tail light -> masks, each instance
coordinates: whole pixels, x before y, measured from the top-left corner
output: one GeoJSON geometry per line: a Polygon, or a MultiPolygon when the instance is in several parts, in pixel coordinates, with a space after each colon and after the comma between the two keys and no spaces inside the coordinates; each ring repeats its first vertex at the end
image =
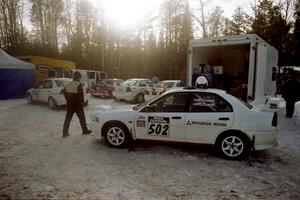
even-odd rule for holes
{"type": "Polygon", "coordinates": [[[62,89],[59,94],[62,95],[64,95],[64,89],[62,89]]]}
{"type": "Polygon", "coordinates": [[[277,111],[276,113],[275,111],[273,117],[272,122],[272,126],[277,127],[278,121],[277,111]]]}
{"type": "Polygon", "coordinates": [[[127,87],[126,92],[131,92],[133,91],[129,88],[131,87],[127,87]]]}
{"type": "Polygon", "coordinates": [[[145,95],[150,95],[149,91],[145,91],[145,95]]]}

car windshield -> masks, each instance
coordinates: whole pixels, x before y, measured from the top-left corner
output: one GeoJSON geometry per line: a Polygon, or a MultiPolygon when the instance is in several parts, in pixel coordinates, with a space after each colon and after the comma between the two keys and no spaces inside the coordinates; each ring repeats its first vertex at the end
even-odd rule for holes
{"type": "Polygon", "coordinates": [[[161,95],[159,95],[151,99],[149,99],[149,100],[144,102],[140,104],[135,105],[132,109],[134,110],[138,110],[147,105],[155,101],[161,97],[161,95]]]}
{"type": "Polygon", "coordinates": [[[137,82],[137,80],[133,79],[128,79],[130,80],[126,80],[126,81],[122,83],[122,85],[127,86],[134,86],[137,82]]]}
{"type": "Polygon", "coordinates": [[[55,80],[55,82],[57,86],[58,87],[62,87],[64,83],[69,82],[66,80],[55,80]]]}
{"type": "Polygon", "coordinates": [[[161,82],[161,84],[165,85],[163,86],[167,88],[171,88],[173,86],[174,82],[161,82]]]}
{"type": "Polygon", "coordinates": [[[104,80],[105,83],[109,85],[113,85],[114,81],[112,80],[104,80]]]}

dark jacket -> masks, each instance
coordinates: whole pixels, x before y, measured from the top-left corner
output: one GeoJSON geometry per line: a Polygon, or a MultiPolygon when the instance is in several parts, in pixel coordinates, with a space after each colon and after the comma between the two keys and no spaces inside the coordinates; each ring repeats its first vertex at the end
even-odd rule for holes
{"type": "Polygon", "coordinates": [[[289,79],[284,86],[282,94],[282,97],[286,100],[294,101],[298,101],[300,98],[300,84],[298,80],[294,79],[289,79]]]}
{"type": "Polygon", "coordinates": [[[82,107],[84,102],[84,94],[82,85],[79,81],[75,81],[73,80],[65,85],[63,92],[67,102],[67,107],[70,109],[74,110],[78,109],[82,107]]]}

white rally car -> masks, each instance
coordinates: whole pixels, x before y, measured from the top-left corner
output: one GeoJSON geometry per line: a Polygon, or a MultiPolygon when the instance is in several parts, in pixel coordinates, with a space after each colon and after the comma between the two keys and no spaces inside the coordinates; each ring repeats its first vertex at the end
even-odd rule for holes
{"type": "MultiPolygon", "coordinates": [[[[50,78],[39,82],[35,88],[32,88],[27,91],[26,94],[27,101],[30,103],[39,102],[43,102],[48,103],[48,104],[51,109],[55,109],[57,106],[66,105],[66,100],[64,96],[61,92],[63,90],[64,86],[67,82],[72,81],[72,79],[68,78],[50,78]]],[[[85,96],[84,98],[85,104],[88,104],[88,100],[86,99],[86,95],[84,95],[85,96]]],[[[83,88],[85,94],[86,88],[86,84],[83,88]]]]}
{"type": "Polygon", "coordinates": [[[129,79],[125,81],[119,86],[115,86],[115,90],[113,92],[113,96],[115,100],[124,100],[130,102],[135,101],[133,102],[140,103],[144,102],[144,95],[145,89],[147,84],[151,84],[151,80],[149,79],[129,79]]]}
{"type": "Polygon", "coordinates": [[[93,133],[99,140],[102,136],[111,147],[123,147],[131,140],[152,140],[191,143],[211,144],[215,146],[220,154],[229,159],[239,159],[246,155],[251,150],[261,150],[271,148],[277,145],[277,113],[256,111],[246,104],[224,91],[215,89],[194,89],[182,88],[168,91],[161,95],[149,101],[139,105],[122,107],[99,106],[94,107],[91,116],[93,133]]]}
{"type": "Polygon", "coordinates": [[[184,87],[184,83],[180,80],[165,80],[155,84],[149,84],[146,86],[144,98],[145,98],[145,101],[147,101],[163,93],[168,90],[175,88],[179,88],[184,87]]]}

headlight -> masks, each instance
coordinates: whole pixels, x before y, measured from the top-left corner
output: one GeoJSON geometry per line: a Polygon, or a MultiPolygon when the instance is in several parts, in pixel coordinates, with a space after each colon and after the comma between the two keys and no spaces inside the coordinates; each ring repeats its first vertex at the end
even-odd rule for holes
{"type": "Polygon", "coordinates": [[[93,112],[90,117],[92,121],[99,123],[100,122],[100,118],[97,116],[93,115],[93,112]]]}

